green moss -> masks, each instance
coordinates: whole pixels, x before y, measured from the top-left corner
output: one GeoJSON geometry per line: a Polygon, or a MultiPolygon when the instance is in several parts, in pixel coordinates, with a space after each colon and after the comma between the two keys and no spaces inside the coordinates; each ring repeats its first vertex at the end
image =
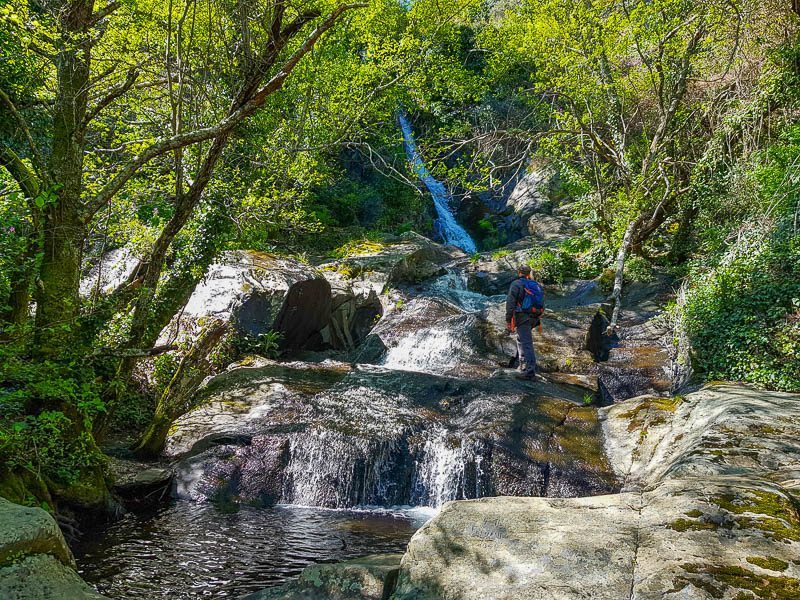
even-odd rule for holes
{"type": "Polygon", "coordinates": [[[353,240],[346,243],[332,251],[331,254],[334,258],[345,258],[355,256],[360,256],[376,254],[386,248],[386,244],[376,240],[364,238],[360,240],[353,240]]]}
{"type": "Polygon", "coordinates": [[[777,493],[760,490],[750,490],[741,496],[723,495],[712,500],[723,509],[736,515],[743,515],[735,519],[736,523],[741,527],[761,530],[769,537],[777,541],[800,541],[800,520],[797,509],[793,500],[777,493]]]}
{"type": "Polygon", "coordinates": [[[674,413],[683,400],[683,396],[673,396],[671,397],[650,397],[643,400],[629,411],[622,414],[620,418],[631,419],[628,428],[629,433],[642,427],[642,437],[646,436],[646,428],[650,426],[657,426],[663,424],[667,421],[667,413],[674,413]]]}
{"type": "MultiPolygon", "coordinates": [[[[682,568],[689,573],[700,576],[705,575],[726,586],[753,592],[757,598],[780,600],[797,599],[800,595],[800,580],[794,578],[779,576],[769,576],[759,575],[747,569],[737,566],[725,566],[686,564],[682,568]]],[[[691,578],[691,584],[696,585],[703,580],[698,578],[691,578]]],[[[722,593],[712,594],[715,598],[723,598],[722,593]]]]}
{"type": "Polygon", "coordinates": [[[704,530],[715,530],[719,528],[717,524],[700,521],[694,521],[680,518],[666,526],[676,531],[683,532],[689,530],[695,531],[704,530]]]}
{"type": "Polygon", "coordinates": [[[683,513],[687,516],[694,518],[698,518],[702,516],[703,512],[697,509],[694,509],[683,513]]]}
{"type": "Polygon", "coordinates": [[[789,563],[775,557],[758,557],[750,556],[745,559],[750,563],[765,569],[780,572],[784,571],[789,567],[789,563]]]}

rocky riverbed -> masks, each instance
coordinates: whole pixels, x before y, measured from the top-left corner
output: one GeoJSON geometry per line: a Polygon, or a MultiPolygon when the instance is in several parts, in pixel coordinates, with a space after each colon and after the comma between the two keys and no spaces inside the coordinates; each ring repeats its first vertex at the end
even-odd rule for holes
{"type": "MultiPolygon", "coordinates": [[[[79,561],[83,574],[113,597],[169,597],[172,593],[236,595],[286,581],[314,561],[329,564],[307,568],[296,581],[256,593],[259,598],[347,599],[686,598],[796,597],[800,555],[798,397],[723,384],[682,395],[669,395],[687,379],[668,324],[659,315],[671,288],[662,281],[628,288],[619,337],[603,338],[605,296],[597,281],[570,280],[547,287],[547,310],[536,346],[547,382],[523,383],[506,366],[515,346],[503,326],[503,294],[514,265],[525,260],[533,239],[516,243],[504,257],[469,260],[459,251],[410,234],[336,261],[316,261],[313,265],[246,252],[226,254],[164,336],[189,338],[206,317],[225,319],[240,336],[280,330],[285,357],[279,361],[248,355],[204,381],[192,409],[172,427],[161,462],[153,465],[114,461],[117,493],[134,515],[94,534],[98,543],[81,546],[79,561]],[[280,533],[286,515],[310,526],[305,540],[280,533]],[[411,505],[439,512],[405,544],[422,521],[403,512],[411,505]],[[178,565],[228,565],[239,577],[217,570],[212,578],[178,565]],[[251,570],[240,565],[238,548],[265,555],[251,570]],[[279,547],[261,545],[258,532],[284,540],[279,547]],[[389,521],[355,516],[389,511],[389,521]],[[158,573],[152,570],[153,548],[160,558],[158,573]],[[176,502],[171,508],[160,505],[168,495],[176,502]],[[319,548],[301,550],[309,539],[319,548]]],[[[51,519],[45,547],[32,535],[22,544],[7,536],[5,570],[16,572],[33,561],[47,562],[43,586],[64,584],[76,598],[98,596],[72,572],[71,555],[51,550],[64,546],[51,519]]],[[[38,572],[27,567],[21,584],[37,599],[38,572]]]]}
{"type": "Polygon", "coordinates": [[[800,441],[800,407],[798,395],[768,392],[741,385],[711,385],[688,395],[669,398],[639,397],[616,404],[602,412],[609,456],[624,484],[622,493],[581,498],[499,497],[449,503],[413,537],[404,556],[391,559],[394,570],[382,563],[383,597],[363,582],[375,577],[374,559],[327,568],[325,576],[307,574],[292,585],[256,597],[269,599],[328,598],[456,599],[649,598],[800,598],[800,441]]]}

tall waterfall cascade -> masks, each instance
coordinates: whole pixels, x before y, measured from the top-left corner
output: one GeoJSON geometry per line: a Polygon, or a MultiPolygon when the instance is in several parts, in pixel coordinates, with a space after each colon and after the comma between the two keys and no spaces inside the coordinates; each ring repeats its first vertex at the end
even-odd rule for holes
{"type": "Polygon", "coordinates": [[[440,231],[446,243],[460,248],[470,254],[477,253],[477,246],[469,234],[457,221],[450,208],[450,201],[451,197],[443,183],[434,178],[428,170],[418,149],[410,123],[405,115],[401,112],[399,116],[399,120],[403,134],[406,153],[414,172],[423,183],[432,195],[437,213],[440,231]]]}

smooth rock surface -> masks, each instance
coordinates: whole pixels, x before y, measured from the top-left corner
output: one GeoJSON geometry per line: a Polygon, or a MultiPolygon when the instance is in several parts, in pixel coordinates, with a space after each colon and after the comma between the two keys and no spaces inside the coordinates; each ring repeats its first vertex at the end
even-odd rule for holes
{"type": "Polygon", "coordinates": [[[691,599],[800,598],[800,501],[797,484],[800,465],[800,395],[761,391],[745,385],[713,385],[681,398],[638,397],[604,409],[609,455],[626,485],[622,494],[587,498],[495,498],[450,503],[413,537],[403,561],[393,600],[428,598],[467,600],[573,598],[691,599]]]}
{"type": "Polygon", "coordinates": [[[280,345],[282,349],[291,351],[321,343],[320,331],[328,325],[331,317],[331,289],[328,283],[316,269],[296,260],[253,251],[230,251],[224,253],[209,269],[205,278],[199,283],[178,317],[161,333],[161,341],[194,336],[204,321],[212,317],[230,321],[237,334],[254,338],[271,330],[281,334],[280,345]]]}

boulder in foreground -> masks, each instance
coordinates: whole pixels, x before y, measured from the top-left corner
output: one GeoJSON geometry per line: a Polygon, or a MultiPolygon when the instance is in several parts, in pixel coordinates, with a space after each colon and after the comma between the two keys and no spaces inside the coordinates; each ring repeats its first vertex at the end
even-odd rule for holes
{"type": "Polygon", "coordinates": [[[0,498],[0,598],[7,600],[43,600],[64,599],[75,600],[102,599],[103,597],[81,579],[75,570],[74,559],[55,520],[44,509],[21,506],[0,498]]]}
{"type": "Polygon", "coordinates": [[[744,385],[711,386],[682,398],[639,397],[610,407],[605,413],[609,455],[626,487],[624,493],[590,498],[494,498],[450,503],[413,537],[405,554],[393,600],[432,598],[444,600],[588,599],[690,599],[799,598],[800,590],[800,396],[763,391],[744,385]]]}

